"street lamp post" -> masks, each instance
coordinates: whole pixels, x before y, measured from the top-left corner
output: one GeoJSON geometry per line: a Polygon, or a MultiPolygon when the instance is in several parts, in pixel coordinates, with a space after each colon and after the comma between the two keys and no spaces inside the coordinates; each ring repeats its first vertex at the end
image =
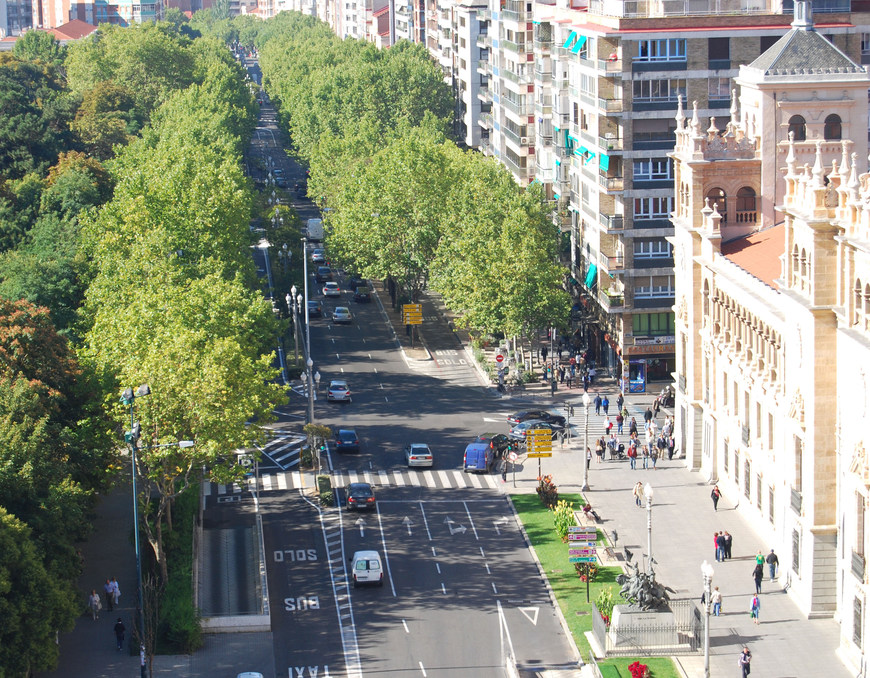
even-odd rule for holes
{"type": "Polygon", "coordinates": [[[646,499],[647,517],[648,517],[647,526],[648,537],[647,550],[647,555],[648,569],[651,568],[653,562],[652,551],[652,504],[654,493],[652,486],[647,482],[644,488],[644,495],[646,499]]]}
{"type": "Polygon", "coordinates": [[[305,342],[308,359],[310,359],[310,333],[309,329],[310,325],[309,320],[308,297],[308,282],[307,263],[308,259],[307,252],[307,238],[302,238],[303,247],[302,250],[303,263],[304,281],[304,297],[305,305],[304,309],[305,321],[305,342]]]}
{"type": "Polygon", "coordinates": [[[298,365],[299,358],[298,353],[298,333],[299,311],[302,301],[302,296],[297,294],[297,289],[294,284],[291,288],[291,292],[284,297],[289,311],[293,314],[294,326],[294,367],[298,365]]]}
{"type": "Polygon", "coordinates": [[[131,447],[132,489],[134,530],[134,544],[137,578],[137,603],[140,644],[140,664],[141,678],[145,678],[146,674],[145,647],[145,624],[144,601],[142,591],[142,576],[138,514],[137,471],[136,452],[142,426],[134,419],[134,406],[135,398],[149,395],[151,391],[147,383],[138,387],[135,392],[129,387],[122,392],[121,403],[130,407],[131,430],[125,434],[125,440],[131,447]]]}
{"type": "Polygon", "coordinates": [[[712,566],[704,559],[701,568],[704,586],[705,602],[704,661],[704,678],[710,678],[710,631],[711,591],[712,580],[714,571],[712,566]]]}
{"type": "Polygon", "coordinates": [[[583,393],[582,402],[584,406],[585,414],[584,439],[583,459],[584,477],[582,489],[584,492],[589,490],[589,463],[588,456],[589,444],[588,440],[589,424],[589,407],[591,403],[591,399],[587,391],[583,393]]]}

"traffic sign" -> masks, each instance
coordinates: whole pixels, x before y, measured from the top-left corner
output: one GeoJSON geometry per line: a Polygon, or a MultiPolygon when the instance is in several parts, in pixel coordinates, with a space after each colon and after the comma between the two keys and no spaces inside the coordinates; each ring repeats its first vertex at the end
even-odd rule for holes
{"type": "Polygon", "coordinates": [[[498,363],[502,363],[504,360],[504,356],[501,354],[497,354],[495,357],[495,361],[498,363]]]}
{"type": "Polygon", "coordinates": [[[579,557],[569,557],[569,563],[593,563],[597,561],[597,556],[581,556],[579,557]]]}
{"type": "Polygon", "coordinates": [[[518,459],[518,455],[516,452],[512,451],[508,454],[508,460],[512,462],[516,462],[518,459]]]}
{"type": "Polygon", "coordinates": [[[594,556],[597,552],[595,548],[587,547],[582,548],[573,548],[569,549],[569,556],[594,556]]]}
{"type": "Polygon", "coordinates": [[[568,537],[569,542],[578,542],[587,543],[593,545],[596,543],[596,535],[580,534],[570,534],[569,532],[568,537]]]}
{"type": "Polygon", "coordinates": [[[568,526],[568,533],[584,533],[596,535],[592,537],[596,539],[597,534],[597,528],[584,526],[568,526]]]}
{"type": "Polygon", "coordinates": [[[527,458],[545,458],[552,457],[552,452],[531,452],[527,454],[527,458]]]}

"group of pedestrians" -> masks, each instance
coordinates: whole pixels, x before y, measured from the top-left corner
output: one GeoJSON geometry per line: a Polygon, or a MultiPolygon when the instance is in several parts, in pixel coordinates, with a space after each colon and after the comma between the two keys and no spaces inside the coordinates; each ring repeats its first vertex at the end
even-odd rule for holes
{"type": "MultiPolygon", "coordinates": [[[[116,578],[112,577],[106,581],[103,587],[107,611],[113,611],[118,605],[119,599],[121,594],[119,585],[116,578]]],[[[99,620],[99,613],[103,607],[101,597],[95,588],[92,590],[88,597],[88,609],[94,621],[99,620]]],[[[121,651],[123,648],[126,630],[122,617],[118,617],[113,627],[113,631],[118,650],[121,651]]]]}

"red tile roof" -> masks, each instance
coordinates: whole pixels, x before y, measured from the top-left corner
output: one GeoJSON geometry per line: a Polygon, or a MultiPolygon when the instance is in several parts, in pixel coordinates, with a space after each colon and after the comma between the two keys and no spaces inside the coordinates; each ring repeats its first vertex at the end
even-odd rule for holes
{"type": "Polygon", "coordinates": [[[721,252],[727,259],[774,289],[778,288],[774,280],[781,276],[781,265],[780,258],[785,252],[784,224],[780,224],[758,232],[721,244],[721,252]]]}
{"type": "Polygon", "coordinates": [[[73,19],[67,23],[47,31],[55,36],[59,40],[77,40],[90,34],[97,30],[97,27],[79,19],[73,19]]]}

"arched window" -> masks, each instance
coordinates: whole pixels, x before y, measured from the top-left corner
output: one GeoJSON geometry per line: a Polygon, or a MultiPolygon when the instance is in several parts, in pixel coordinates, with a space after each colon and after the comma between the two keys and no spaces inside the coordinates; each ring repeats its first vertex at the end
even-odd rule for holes
{"type": "Polygon", "coordinates": [[[808,259],[806,250],[802,249],[800,253],[800,288],[805,290],[807,281],[808,269],[808,259]]]}
{"type": "Polygon", "coordinates": [[[865,284],[864,290],[863,309],[864,330],[870,329],[870,284],[865,284]]]}
{"type": "Polygon", "coordinates": [[[842,137],[842,125],[840,115],[832,114],[826,117],[824,127],[824,140],[840,140],[842,137]]]}
{"type": "Polygon", "coordinates": [[[747,187],[742,187],[737,191],[736,212],[736,217],[737,223],[755,223],[757,219],[756,202],[756,194],[753,188],[747,187]]]}
{"type": "Polygon", "coordinates": [[[713,188],[707,192],[706,198],[708,198],[712,209],[714,205],[722,218],[720,224],[723,224],[727,222],[727,197],[724,191],[720,188],[713,188]]]}
{"type": "Polygon", "coordinates": [[[798,246],[794,245],[792,253],[792,267],[791,286],[797,288],[799,285],[800,255],[799,254],[798,246]]]}
{"type": "Polygon", "coordinates": [[[806,140],[806,123],[804,118],[799,115],[794,115],[789,120],[788,132],[794,134],[793,140],[796,142],[806,140]]]}
{"type": "Polygon", "coordinates": [[[862,294],[862,286],[859,278],[855,283],[853,290],[853,324],[856,325],[860,324],[861,316],[863,312],[864,302],[862,294]]]}
{"type": "Polygon", "coordinates": [[[703,315],[705,319],[705,323],[709,321],[710,309],[710,293],[709,280],[705,280],[703,288],[703,315]]]}

